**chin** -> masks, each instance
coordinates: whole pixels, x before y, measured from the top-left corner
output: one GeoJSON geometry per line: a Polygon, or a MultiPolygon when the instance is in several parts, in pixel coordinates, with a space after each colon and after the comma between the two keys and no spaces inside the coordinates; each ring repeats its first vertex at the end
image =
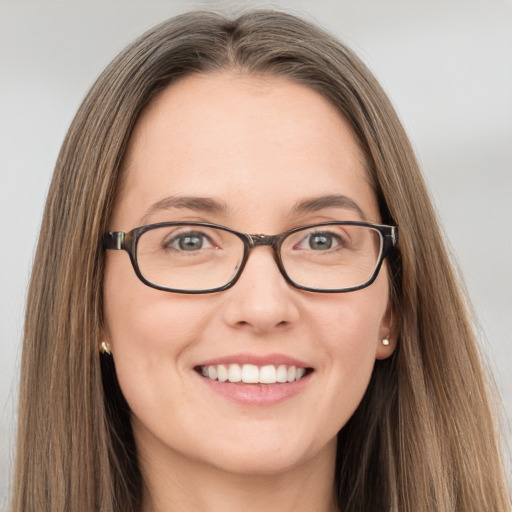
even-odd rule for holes
{"type": "Polygon", "coordinates": [[[242,476],[274,476],[287,473],[300,466],[306,463],[307,459],[304,454],[277,452],[274,450],[262,450],[259,446],[257,450],[253,448],[227,454],[222,452],[221,460],[214,460],[213,465],[219,470],[229,473],[242,476]]]}
{"type": "Polygon", "coordinates": [[[208,457],[210,465],[229,473],[248,476],[267,476],[285,474],[307,464],[320,455],[325,456],[325,452],[331,452],[331,457],[327,458],[334,460],[336,451],[336,437],[324,443],[319,440],[306,440],[299,437],[292,439],[291,432],[284,432],[284,436],[277,433],[268,437],[255,435],[247,438],[241,442],[233,442],[226,436],[225,443],[217,444],[202,452],[202,457],[208,457]]]}

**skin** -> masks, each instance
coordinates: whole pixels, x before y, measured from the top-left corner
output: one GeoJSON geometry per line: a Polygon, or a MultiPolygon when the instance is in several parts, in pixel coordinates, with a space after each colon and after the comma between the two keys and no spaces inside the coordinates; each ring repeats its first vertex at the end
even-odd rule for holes
{"type": "MultiPolygon", "coordinates": [[[[387,270],[385,264],[374,284],[357,292],[337,294],[308,293],[291,287],[281,276],[270,247],[259,247],[252,252],[240,280],[228,291],[203,295],[184,295],[155,290],[143,284],[136,276],[125,251],[108,251],[104,288],[105,337],[111,344],[120,385],[132,411],[132,423],[145,483],[143,510],[216,511],[228,512],[238,510],[333,511],[333,476],[337,434],[357,407],[367,387],[375,359],[389,357],[395,346],[394,336],[386,347],[380,341],[392,333],[387,270]],[[213,392],[193,368],[203,361],[240,353],[260,355],[279,353],[298,358],[315,369],[304,388],[292,398],[271,406],[252,406],[235,403],[213,392]]],[[[346,121],[323,97],[308,88],[280,77],[254,77],[226,72],[188,77],[163,91],[143,113],[132,136],[124,164],[125,177],[109,226],[111,230],[128,231],[143,224],[170,221],[201,221],[217,223],[246,233],[275,234],[302,225],[333,220],[362,220],[352,208],[330,207],[311,212],[290,213],[298,201],[338,193],[355,200],[368,221],[380,223],[376,197],[366,178],[364,162],[356,140],[346,121]],[[215,213],[186,208],[152,208],[159,200],[176,195],[213,198],[226,204],[228,210],[215,213]]]]}

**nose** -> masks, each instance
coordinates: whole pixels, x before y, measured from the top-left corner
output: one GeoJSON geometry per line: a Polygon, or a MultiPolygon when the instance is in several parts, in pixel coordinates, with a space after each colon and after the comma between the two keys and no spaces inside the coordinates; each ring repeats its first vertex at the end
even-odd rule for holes
{"type": "Polygon", "coordinates": [[[224,292],[226,301],[223,311],[224,321],[233,328],[249,331],[259,335],[279,330],[286,330],[296,323],[299,317],[298,300],[297,296],[300,292],[287,283],[277,267],[273,249],[267,246],[253,248],[240,278],[232,288],[224,292]]]}

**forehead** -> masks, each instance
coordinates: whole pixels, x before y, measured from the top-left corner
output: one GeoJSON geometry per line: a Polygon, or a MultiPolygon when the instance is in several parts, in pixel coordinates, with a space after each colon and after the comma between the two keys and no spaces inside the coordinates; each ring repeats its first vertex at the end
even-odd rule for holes
{"type": "Polygon", "coordinates": [[[272,213],[283,216],[300,200],[336,193],[346,195],[358,203],[371,220],[377,220],[378,213],[372,188],[368,183],[364,160],[356,138],[348,124],[334,106],[312,89],[282,77],[241,75],[226,71],[218,74],[189,76],[162,91],[140,116],[132,135],[124,163],[125,181],[118,197],[113,219],[131,227],[150,206],[170,196],[212,197],[226,204],[230,210],[243,216],[257,209],[262,217],[272,213]]]}

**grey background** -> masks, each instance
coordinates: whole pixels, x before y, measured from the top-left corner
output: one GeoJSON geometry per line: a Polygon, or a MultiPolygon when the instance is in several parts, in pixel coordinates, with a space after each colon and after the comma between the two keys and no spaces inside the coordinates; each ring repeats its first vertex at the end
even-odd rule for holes
{"type": "MultiPolygon", "coordinates": [[[[238,2],[238,6],[284,6],[322,24],[347,42],[372,69],[392,99],[416,149],[453,251],[462,271],[475,308],[483,346],[496,377],[509,421],[512,415],[512,199],[512,1],[503,0],[364,0],[356,1],[238,2]]],[[[6,503],[13,455],[17,383],[26,286],[48,184],[62,139],[83,96],[105,65],[130,41],[158,21],[191,7],[220,5],[236,11],[236,3],[196,1],[50,1],[0,0],[0,401],[0,511],[6,503]]],[[[505,424],[505,435],[510,439],[510,427],[505,424]]]]}

